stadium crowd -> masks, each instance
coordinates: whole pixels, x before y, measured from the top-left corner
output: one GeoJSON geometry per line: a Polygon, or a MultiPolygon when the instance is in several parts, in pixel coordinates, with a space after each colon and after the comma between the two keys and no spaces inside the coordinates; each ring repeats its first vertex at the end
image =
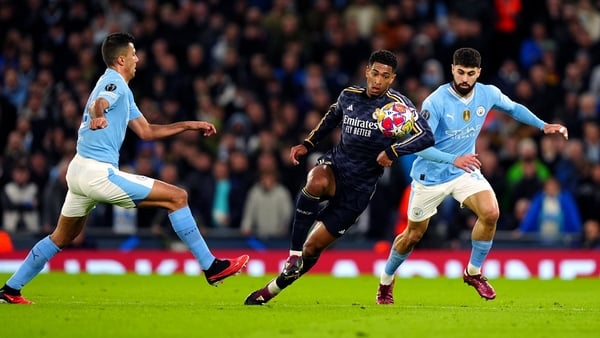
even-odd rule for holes
{"type": "MultiPolygon", "coordinates": [[[[569,140],[544,134],[493,111],[476,145],[483,171],[499,197],[502,215],[497,228],[515,237],[540,236],[540,243],[599,248],[600,208],[600,1],[584,0],[395,0],[312,0],[308,1],[274,0],[197,1],[189,0],[0,0],[0,156],[1,228],[9,233],[46,234],[52,230],[66,192],[64,173],[76,147],[77,131],[87,95],[104,68],[98,45],[109,32],[125,31],[135,36],[139,61],[135,78],[130,83],[142,112],[151,123],[166,123],[187,119],[207,120],[217,125],[218,137],[205,138],[193,131],[161,142],[143,142],[129,133],[121,152],[121,162],[128,170],[187,187],[191,207],[203,229],[223,229],[262,239],[287,238],[290,224],[289,210],[274,216],[244,210],[252,189],[252,204],[265,210],[293,208],[293,200],[316,156],[309,156],[301,166],[292,166],[288,156],[290,147],[305,139],[343,87],[362,83],[365,64],[372,50],[387,49],[396,53],[401,64],[393,87],[408,96],[418,108],[425,97],[440,84],[450,80],[451,52],[459,47],[475,47],[483,54],[482,82],[493,84],[546,121],[563,123],[569,130],[569,140]],[[276,182],[261,188],[260,175],[272,177],[276,182]],[[273,185],[281,198],[268,198],[267,192],[273,185]]],[[[355,235],[374,240],[391,240],[403,217],[399,217],[412,156],[405,156],[384,172],[370,206],[354,228],[355,235]]],[[[168,230],[166,212],[153,209],[123,209],[98,205],[87,226],[125,234],[145,229],[159,236],[168,230]]],[[[451,201],[443,204],[433,222],[440,246],[451,246],[473,223],[474,217],[451,201]]],[[[322,149],[337,141],[333,138],[322,149]]]]}

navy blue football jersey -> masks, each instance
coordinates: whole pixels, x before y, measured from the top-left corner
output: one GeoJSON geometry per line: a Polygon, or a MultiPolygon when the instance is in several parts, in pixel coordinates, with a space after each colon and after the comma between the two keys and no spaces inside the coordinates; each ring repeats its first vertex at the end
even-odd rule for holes
{"type": "Polygon", "coordinates": [[[413,103],[406,97],[393,89],[389,89],[382,95],[378,97],[369,97],[365,87],[348,87],[341,92],[336,102],[332,104],[317,126],[308,136],[303,144],[310,150],[328,135],[334,129],[340,125],[342,131],[340,142],[331,149],[324,157],[330,160],[335,171],[338,183],[348,184],[359,191],[372,192],[384,169],[376,161],[378,153],[385,150],[390,159],[394,160],[403,155],[417,152],[434,144],[433,134],[426,120],[419,117],[416,112],[414,127],[412,131],[400,139],[387,137],[378,129],[376,120],[373,114],[377,108],[381,108],[391,102],[400,102],[415,109],[413,103]]]}

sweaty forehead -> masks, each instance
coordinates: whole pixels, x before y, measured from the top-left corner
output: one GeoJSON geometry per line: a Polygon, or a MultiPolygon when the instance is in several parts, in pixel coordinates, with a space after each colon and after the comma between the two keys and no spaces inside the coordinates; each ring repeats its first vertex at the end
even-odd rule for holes
{"type": "Polygon", "coordinates": [[[387,73],[392,74],[393,72],[393,70],[391,66],[383,64],[375,61],[371,67],[372,70],[375,70],[380,73],[387,73]]]}

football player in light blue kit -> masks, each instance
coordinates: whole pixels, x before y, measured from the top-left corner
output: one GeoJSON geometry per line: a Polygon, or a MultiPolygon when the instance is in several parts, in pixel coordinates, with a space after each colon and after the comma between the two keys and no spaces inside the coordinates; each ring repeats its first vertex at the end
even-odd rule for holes
{"type": "Polygon", "coordinates": [[[123,33],[114,33],[106,37],[102,45],[102,55],[107,68],[96,84],[87,102],[79,130],[76,154],[70,164],[66,176],[69,189],[56,228],[52,234],[39,241],[31,250],[23,263],[0,290],[0,302],[19,304],[32,304],[19,291],[40,272],[48,261],[79,234],[84,226],[88,215],[98,202],[108,203],[127,208],[144,207],[161,207],[169,210],[169,218],[176,233],[197,259],[209,283],[215,285],[227,277],[237,273],[245,266],[249,259],[246,254],[234,259],[215,259],[201,235],[188,206],[187,193],[183,189],[152,178],[123,172],[118,169],[119,152],[129,126],[142,140],[154,140],[178,134],[187,130],[201,130],[205,136],[215,135],[216,129],[211,123],[200,121],[185,121],[164,125],[149,124],[138,108],[127,82],[135,76],[137,60],[133,36],[123,33]]]}
{"type": "Polygon", "coordinates": [[[463,206],[467,207],[477,215],[477,221],[472,231],[472,249],[470,259],[463,275],[464,282],[474,287],[482,298],[490,300],[496,297],[495,291],[480,271],[483,262],[491,248],[499,213],[498,203],[492,188],[479,169],[481,165],[475,147],[476,140],[483,126],[487,113],[492,109],[503,111],[522,123],[537,127],[546,134],[559,133],[568,138],[567,129],[562,125],[545,123],[524,106],[511,100],[495,86],[476,83],[481,71],[481,56],[477,50],[470,48],[462,48],[455,51],[451,68],[453,79],[451,83],[442,85],[423,101],[421,116],[427,119],[434,134],[435,145],[418,153],[411,170],[412,188],[408,209],[408,225],[406,230],[395,238],[392,249],[381,277],[376,299],[377,304],[393,304],[394,277],[397,269],[410,254],[427,229],[430,218],[437,212],[437,208],[447,195],[451,195],[463,206]]]}

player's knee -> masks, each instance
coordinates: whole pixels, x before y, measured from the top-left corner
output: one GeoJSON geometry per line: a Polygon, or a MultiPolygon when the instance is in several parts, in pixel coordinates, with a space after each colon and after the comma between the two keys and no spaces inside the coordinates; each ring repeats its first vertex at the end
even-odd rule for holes
{"type": "Polygon", "coordinates": [[[328,178],[323,176],[315,176],[317,177],[313,177],[307,182],[306,187],[306,191],[312,195],[315,196],[321,196],[328,189],[330,182],[328,178]]]}
{"type": "Polygon", "coordinates": [[[314,196],[321,196],[327,193],[331,193],[331,188],[334,184],[334,177],[330,171],[323,166],[319,167],[316,167],[309,173],[307,183],[305,188],[307,192],[314,196]]]}
{"type": "Polygon", "coordinates": [[[171,199],[173,204],[174,204],[174,210],[176,210],[185,207],[188,203],[188,196],[187,191],[181,188],[177,187],[173,192],[171,195],[171,199]]]}
{"type": "Polygon", "coordinates": [[[486,210],[485,210],[479,217],[482,222],[486,224],[496,224],[499,218],[500,214],[499,209],[497,208],[490,208],[486,210]]]}

